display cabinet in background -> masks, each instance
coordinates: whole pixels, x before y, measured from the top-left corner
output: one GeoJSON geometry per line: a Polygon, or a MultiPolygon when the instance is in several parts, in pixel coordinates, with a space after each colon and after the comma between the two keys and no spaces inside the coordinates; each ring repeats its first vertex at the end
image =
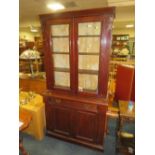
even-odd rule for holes
{"type": "Polygon", "coordinates": [[[111,7],[112,8],[105,8],[70,12],[50,14],[40,15],[43,33],[43,43],[44,47],[47,90],[44,94],[44,98],[46,110],[46,118],[47,134],[53,136],[101,150],[104,150],[103,144],[105,127],[106,113],[108,104],[106,99],[107,95],[108,77],[108,69],[110,56],[111,42],[112,37],[111,36],[112,25],[115,14],[115,8],[111,7]]]}
{"type": "Polygon", "coordinates": [[[133,57],[135,53],[135,42],[134,38],[130,38],[129,34],[121,34],[119,35],[113,35],[112,46],[112,58],[120,60],[120,59],[125,60],[126,60],[127,57],[133,57]]]}
{"type": "Polygon", "coordinates": [[[115,57],[125,57],[129,55],[130,53],[128,43],[129,39],[129,35],[127,34],[123,34],[125,35],[113,35],[112,48],[112,56],[115,57]]]}
{"type": "MultiPolygon", "coordinates": [[[[113,88],[115,84],[114,84],[116,81],[117,66],[120,65],[125,65],[133,67],[135,66],[135,40],[129,36],[129,34],[117,34],[113,35],[112,44],[112,50],[110,62],[109,69],[109,88],[111,87],[113,88]]],[[[110,89],[109,91],[111,91],[110,89]]]]}
{"type": "MultiPolygon", "coordinates": [[[[25,39],[21,39],[20,37],[19,44],[19,57],[24,51],[29,50],[36,50],[38,51],[40,55],[40,59],[37,60],[39,61],[33,60],[32,62],[35,73],[38,69],[40,73],[41,72],[44,72],[44,57],[43,44],[42,37],[34,37],[34,41],[29,41],[25,39]]],[[[30,70],[30,64],[29,60],[19,59],[19,71],[23,73],[28,73],[32,72],[30,70]]]]}

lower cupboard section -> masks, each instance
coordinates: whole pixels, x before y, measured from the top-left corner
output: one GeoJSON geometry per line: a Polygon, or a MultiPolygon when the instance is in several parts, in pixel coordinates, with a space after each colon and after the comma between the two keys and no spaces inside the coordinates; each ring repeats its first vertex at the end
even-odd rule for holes
{"type": "Polygon", "coordinates": [[[103,150],[104,135],[106,115],[107,106],[103,104],[97,105],[98,104],[92,106],[91,102],[86,104],[86,103],[79,102],[81,103],[72,103],[70,100],[69,102],[58,99],[52,98],[46,98],[45,96],[46,114],[46,120],[47,134],[55,137],[63,139],[68,141],[73,142],[87,146],[95,149],[102,150],[103,150]],[[74,104],[79,104],[76,106],[72,105],[74,104]],[[60,101],[58,103],[54,102],[56,101],[60,101]],[[66,104],[64,103],[69,103],[70,101],[70,104],[66,104]]]}

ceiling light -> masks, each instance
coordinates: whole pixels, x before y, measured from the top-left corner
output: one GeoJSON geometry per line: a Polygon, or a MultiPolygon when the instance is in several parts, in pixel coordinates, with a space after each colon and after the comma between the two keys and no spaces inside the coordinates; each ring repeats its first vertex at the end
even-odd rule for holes
{"type": "Polygon", "coordinates": [[[135,26],[133,24],[129,24],[125,26],[127,27],[125,28],[131,28],[135,26]]]}
{"type": "Polygon", "coordinates": [[[64,9],[65,7],[60,3],[51,3],[53,4],[49,4],[46,6],[50,9],[55,11],[64,9]]]}

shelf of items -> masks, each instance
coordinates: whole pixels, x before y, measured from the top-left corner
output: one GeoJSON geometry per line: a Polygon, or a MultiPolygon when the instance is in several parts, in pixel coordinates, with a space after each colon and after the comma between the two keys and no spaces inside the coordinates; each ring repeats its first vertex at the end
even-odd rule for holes
{"type": "Polygon", "coordinates": [[[112,56],[115,57],[121,58],[124,57],[124,58],[130,54],[129,47],[129,36],[128,34],[125,34],[121,35],[113,35],[112,48],[112,56]]]}
{"type": "Polygon", "coordinates": [[[124,65],[133,66],[135,65],[135,61],[134,57],[135,59],[134,53],[135,55],[134,46],[134,38],[129,38],[129,35],[127,34],[123,34],[121,35],[113,35],[112,48],[112,52],[111,59],[109,67],[109,83],[108,81],[109,85],[110,85],[114,83],[115,83],[115,81],[117,70],[117,66],[120,65],[124,65]]]}
{"type": "MultiPolygon", "coordinates": [[[[20,39],[19,42],[19,55],[26,50],[30,49],[34,49],[34,48],[40,53],[40,57],[41,57],[39,60],[39,62],[37,62],[33,60],[32,59],[34,70],[36,71],[37,66],[39,66],[39,71],[44,71],[44,63],[43,65],[44,61],[43,46],[43,42],[41,37],[34,37],[34,41],[29,41],[25,39],[20,39]]],[[[20,72],[27,73],[31,72],[30,71],[30,61],[28,60],[23,60],[23,59],[21,60],[20,58],[19,63],[19,68],[20,72]]]]}
{"type": "MultiPolygon", "coordinates": [[[[30,66],[30,60],[27,59],[28,60],[20,59],[19,62],[19,71],[23,73],[31,73],[30,66]]],[[[33,67],[34,72],[42,72],[43,70],[43,62],[42,58],[35,60],[31,60],[32,61],[33,67]]]]}

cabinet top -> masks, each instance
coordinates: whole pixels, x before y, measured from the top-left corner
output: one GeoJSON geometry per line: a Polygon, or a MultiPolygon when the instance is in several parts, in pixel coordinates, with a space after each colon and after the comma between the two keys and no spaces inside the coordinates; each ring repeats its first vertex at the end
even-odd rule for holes
{"type": "Polygon", "coordinates": [[[41,21],[47,20],[52,18],[53,19],[59,18],[61,17],[66,18],[77,17],[92,16],[107,15],[109,15],[113,17],[114,19],[115,15],[115,7],[104,7],[106,8],[90,9],[85,10],[73,11],[65,12],[57,13],[45,14],[39,15],[41,21]]]}

